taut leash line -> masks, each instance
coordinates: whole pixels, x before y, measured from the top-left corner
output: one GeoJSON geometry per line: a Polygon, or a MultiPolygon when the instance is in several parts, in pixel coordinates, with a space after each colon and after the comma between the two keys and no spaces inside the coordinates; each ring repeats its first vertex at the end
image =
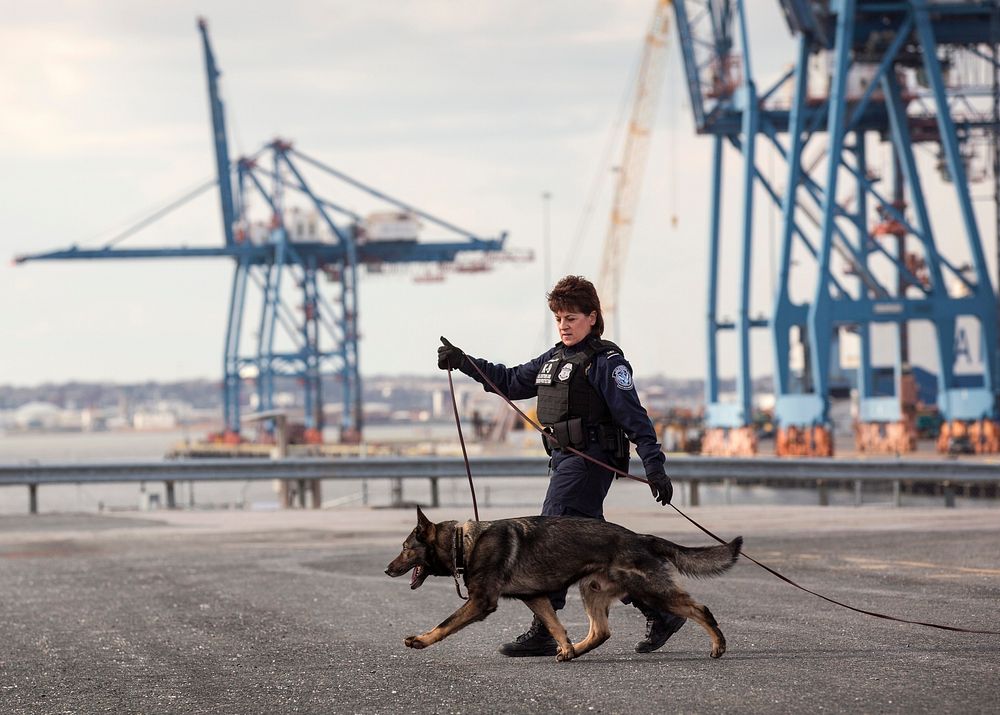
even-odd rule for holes
{"type": "MultiPolygon", "coordinates": [[[[852,611],[881,619],[957,632],[996,635],[1000,635],[1000,631],[969,629],[900,618],[855,607],[814,591],[799,584],[772,568],[741,551],[741,556],[758,566],[782,581],[800,590],[815,596],[823,600],[852,611]]],[[[694,520],[675,506],[670,504],[679,514],[704,533],[722,544],[728,543],[694,520]]]]}
{"type": "MultiPolygon", "coordinates": [[[[478,523],[479,515],[476,496],[471,469],[460,421],[452,375],[452,369],[450,366],[447,371],[452,402],[456,425],[459,437],[470,487],[475,518],[478,523]]],[[[456,575],[456,587],[458,586],[457,577],[456,575]]]]}
{"type": "MultiPolygon", "coordinates": [[[[742,551],[740,555],[785,583],[830,603],[855,612],[885,620],[955,632],[993,635],[1000,635],[1000,631],[970,629],[906,619],[858,608],[816,592],[801,585],[742,551]]],[[[550,441],[556,447],[566,450],[616,474],[649,485],[649,481],[609,465],[570,446],[560,446],[555,437],[530,418],[505,395],[498,388],[478,365],[466,355],[462,356],[470,364],[491,390],[505,401],[523,420],[550,441]]],[[[701,531],[721,544],[728,543],[672,504],[668,504],[681,516],[701,531]]],[[[471,469],[466,452],[460,425],[459,433],[471,488],[472,484],[471,469]]],[[[457,425],[459,420],[450,367],[448,373],[457,425]]],[[[473,503],[475,509],[475,493],[473,488],[473,503]]]]}

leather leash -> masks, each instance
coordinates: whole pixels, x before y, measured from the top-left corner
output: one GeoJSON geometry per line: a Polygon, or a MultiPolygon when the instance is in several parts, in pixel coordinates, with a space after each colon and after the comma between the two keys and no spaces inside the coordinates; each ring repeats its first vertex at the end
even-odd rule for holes
{"type": "MultiPolygon", "coordinates": [[[[479,522],[479,514],[472,473],[460,420],[452,375],[452,367],[447,370],[454,415],[470,487],[475,520],[479,522]]],[[[468,596],[462,594],[459,578],[459,569],[464,573],[464,540],[461,526],[456,525],[452,546],[453,576],[457,594],[461,600],[468,600],[468,596]],[[461,568],[458,563],[460,549],[463,555],[461,568]]]]}
{"type": "Polygon", "coordinates": [[[475,518],[479,522],[479,516],[475,490],[465,442],[460,421],[452,375],[452,369],[450,366],[447,371],[454,415],[466,468],[470,487],[475,518]]]}
{"type": "MultiPolygon", "coordinates": [[[[855,612],[881,619],[955,632],[992,635],[1000,635],[1000,631],[971,629],[906,619],[858,608],[819,593],[805,587],[742,551],[740,555],[785,583],[830,603],[855,612]]],[[[467,355],[463,355],[464,360],[468,362],[492,391],[500,397],[528,424],[550,441],[554,446],[568,451],[580,457],[620,476],[649,485],[649,481],[609,465],[570,446],[561,446],[553,435],[548,432],[529,417],[506,396],[499,389],[476,363],[467,355]]],[[[473,484],[470,466],[460,425],[450,366],[448,372],[454,410],[470,485],[473,484]]],[[[728,544],[724,540],[686,514],[671,502],[669,505],[681,516],[704,533],[721,544],[728,544]]],[[[478,514],[473,487],[472,496],[478,522],[478,514]]],[[[458,583],[456,576],[456,588],[458,583]]]]}

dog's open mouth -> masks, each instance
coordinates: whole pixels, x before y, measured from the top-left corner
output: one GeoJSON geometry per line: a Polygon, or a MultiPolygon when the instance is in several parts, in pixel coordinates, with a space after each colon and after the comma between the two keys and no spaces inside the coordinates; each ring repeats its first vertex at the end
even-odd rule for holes
{"type": "Polygon", "coordinates": [[[411,575],[410,586],[411,590],[420,587],[426,578],[426,571],[424,565],[416,565],[413,570],[411,575]]]}

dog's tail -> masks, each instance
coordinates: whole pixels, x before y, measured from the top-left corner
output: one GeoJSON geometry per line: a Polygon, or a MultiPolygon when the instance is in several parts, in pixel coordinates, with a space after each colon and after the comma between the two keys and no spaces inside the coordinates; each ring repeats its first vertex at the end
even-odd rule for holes
{"type": "Polygon", "coordinates": [[[709,547],[686,547],[655,536],[656,551],[671,562],[681,574],[686,576],[706,578],[720,575],[730,568],[738,559],[741,549],[743,538],[740,535],[727,544],[709,547]]]}

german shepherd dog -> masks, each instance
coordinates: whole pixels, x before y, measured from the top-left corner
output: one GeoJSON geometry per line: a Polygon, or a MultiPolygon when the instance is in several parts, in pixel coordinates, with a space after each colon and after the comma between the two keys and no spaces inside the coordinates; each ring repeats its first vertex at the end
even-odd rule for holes
{"type": "Polygon", "coordinates": [[[525,517],[505,520],[431,523],[418,507],[416,527],[404,541],[402,551],[384,571],[393,578],[411,571],[410,589],[418,589],[429,575],[463,577],[469,599],[438,626],[418,636],[408,636],[403,643],[413,649],[425,648],[495,611],[500,597],[521,599],[543,623],[558,644],[557,661],[568,661],[600,646],[610,637],[608,614],[611,603],[627,595],[652,607],[695,621],[706,630],[711,640],[711,658],[721,657],[726,649],[725,639],[709,609],[697,603],[673,581],[673,570],[690,577],[713,577],[727,571],[740,555],[742,536],[724,545],[709,547],[685,547],[655,536],[637,534],[621,526],[596,519],[573,517],[525,517]],[[571,643],[547,596],[578,582],[590,626],[587,636],[579,643],[571,643]]]}

